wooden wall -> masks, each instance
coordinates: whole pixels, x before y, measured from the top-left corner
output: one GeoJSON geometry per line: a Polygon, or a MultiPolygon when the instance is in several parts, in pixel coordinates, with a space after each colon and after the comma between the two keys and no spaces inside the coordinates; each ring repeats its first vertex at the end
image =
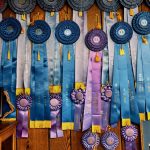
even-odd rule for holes
{"type": "MultiPolygon", "coordinates": [[[[82,132],[66,131],[64,132],[64,136],[63,138],[51,139],[49,137],[49,130],[47,129],[29,129],[29,138],[27,139],[17,139],[17,150],[82,150],[84,149],[82,146],[81,142],[82,132]]],[[[102,15],[102,11],[101,13],[96,4],[88,11],[88,28],[89,30],[95,27],[96,23],[95,18],[94,20],[96,14],[101,15],[102,15]]],[[[67,12],[68,16],[68,20],[72,18],[72,10],[66,5],[60,12],[60,19],[61,21],[65,19],[65,15],[67,12]]],[[[121,139],[120,132],[120,123],[118,123],[118,127],[114,129],[111,129],[118,135],[120,142],[120,143],[117,149],[118,150],[123,150],[124,144],[123,140],[121,139]]],[[[40,12],[41,18],[44,19],[44,13],[37,5],[35,9],[31,14],[31,18],[33,17],[35,13],[40,12]]],[[[9,8],[3,13],[3,17],[14,16],[15,18],[15,15],[9,8]]],[[[150,11],[150,9],[146,6],[144,4],[138,8],[141,10],[150,11]]],[[[138,150],[140,150],[140,138],[137,139],[138,150]]],[[[104,149],[100,146],[96,149],[100,150],[104,149]]],[[[120,11],[123,16],[123,10],[122,8],[118,11],[120,11]]]]}

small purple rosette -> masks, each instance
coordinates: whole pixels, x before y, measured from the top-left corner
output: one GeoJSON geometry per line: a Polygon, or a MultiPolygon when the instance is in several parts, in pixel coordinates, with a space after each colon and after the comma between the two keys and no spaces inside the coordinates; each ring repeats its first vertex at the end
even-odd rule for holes
{"type": "Polygon", "coordinates": [[[111,85],[107,85],[103,87],[101,93],[101,98],[103,101],[110,102],[112,97],[112,86],[111,85]]]}
{"type": "Polygon", "coordinates": [[[90,132],[90,131],[86,132],[82,137],[82,143],[85,148],[85,149],[89,150],[93,149],[99,145],[100,143],[100,136],[99,138],[98,134],[90,132]]]}
{"type": "Polygon", "coordinates": [[[107,132],[103,134],[101,138],[101,142],[103,146],[106,150],[115,150],[119,144],[119,140],[117,135],[113,132],[109,131],[107,131],[107,132]]]}

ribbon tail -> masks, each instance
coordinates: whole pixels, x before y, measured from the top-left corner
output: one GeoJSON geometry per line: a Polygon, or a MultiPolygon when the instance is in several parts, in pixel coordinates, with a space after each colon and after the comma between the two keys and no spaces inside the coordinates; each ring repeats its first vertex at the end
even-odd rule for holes
{"type": "Polygon", "coordinates": [[[125,150],[137,150],[136,142],[135,141],[131,142],[127,142],[126,140],[125,145],[125,150]]]}
{"type": "Polygon", "coordinates": [[[57,116],[57,121],[56,125],[57,133],[57,137],[63,137],[63,132],[61,128],[61,113],[59,112],[57,116]]]}
{"type": "Polygon", "coordinates": [[[75,106],[74,117],[74,129],[75,131],[79,131],[81,128],[81,118],[82,106],[80,104],[76,104],[75,106]]]}

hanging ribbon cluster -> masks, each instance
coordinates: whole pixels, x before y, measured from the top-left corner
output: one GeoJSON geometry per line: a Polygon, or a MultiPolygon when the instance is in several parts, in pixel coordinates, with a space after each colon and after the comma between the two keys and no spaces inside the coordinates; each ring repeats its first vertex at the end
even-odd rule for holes
{"type": "MultiPolygon", "coordinates": [[[[30,128],[50,128],[50,138],[63,137],[63,130],[72,130],[81,131],[89,130],[83,135],[82,142],[86,149],[93,149],[99,145],[100,139],[97,133],[101,133],[101,129],[105,131],[101,138],[101,142],[104,148],[108,150],[115,150],[119,143],[119,140],[116,134],[109,129],[116,126],[121,118],[122,124],[121,132],[125,143],[125,150],[136,149],[135,139],[137,138],[138,132],[136,128],[133,124],[139,124],[146,120],[150,120],[150,104],[149,100],[150,94],[150,73],[149,69],[150,63],[150,35],[150,12],[138,12],[137,7],[143,2],[140,0],[130,2],[126,0],[115,1],[97,0],[98,7],[104,11],[103,30],[100,22],[100,18],[96,13],[96,27],[88,31],[87,10],[94,4],[94,0],[86,1],[76,1],[68,0],[68,4],[74,9],[73,14],[73,20],[68,20],[66,13],[65,21],[59,22],[59,11],[65,3],[63,0],[50,2],[38,0],[38,5],[46,11],[45,20],[41,20],[38,13],[36,19],[30,22],[29,14],[34,8],[36,4],[36,0],[20,2],[10,0],[8,3],[12,10],[18,14],[16,19],[11,17],[4,19],[0,22],[0,33],[2,50],[0,62],[0,87],[4,89],[4,93],[6,98],[3,102],[3,116],[2,120],[13,120],[17,118],[18,122],[17,131],[17,137],[28,137],[28,119],[30,109],[30,128]],[[124,7],[124,22],[120,15],[117,11],[121,3],[124,7]],[[16,116],[16,107],[18,111],[16,116]]],[[[0,6],[0,13],[6,8],[6,1],[2,1],[0,6]]]]}

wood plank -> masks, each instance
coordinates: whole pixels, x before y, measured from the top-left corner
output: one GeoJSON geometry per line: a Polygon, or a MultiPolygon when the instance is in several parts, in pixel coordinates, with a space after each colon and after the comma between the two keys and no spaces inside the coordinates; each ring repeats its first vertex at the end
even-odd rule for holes
{"type": "Polygon", "coordinates": [[[29,133],[28,148],[31,150],[42,150],[44,148],[45,150],[49,150],[49,138],[48,129],[29,129],[29,133]]]}
{"type": "Polygon", "coordinates": [[[70,131],[64,131],[64,137],[63,138],[51,139],[50,140],[50,149],[48,150],[71,150],[71,137],[70,139],[71,135],[70,131]]]}

